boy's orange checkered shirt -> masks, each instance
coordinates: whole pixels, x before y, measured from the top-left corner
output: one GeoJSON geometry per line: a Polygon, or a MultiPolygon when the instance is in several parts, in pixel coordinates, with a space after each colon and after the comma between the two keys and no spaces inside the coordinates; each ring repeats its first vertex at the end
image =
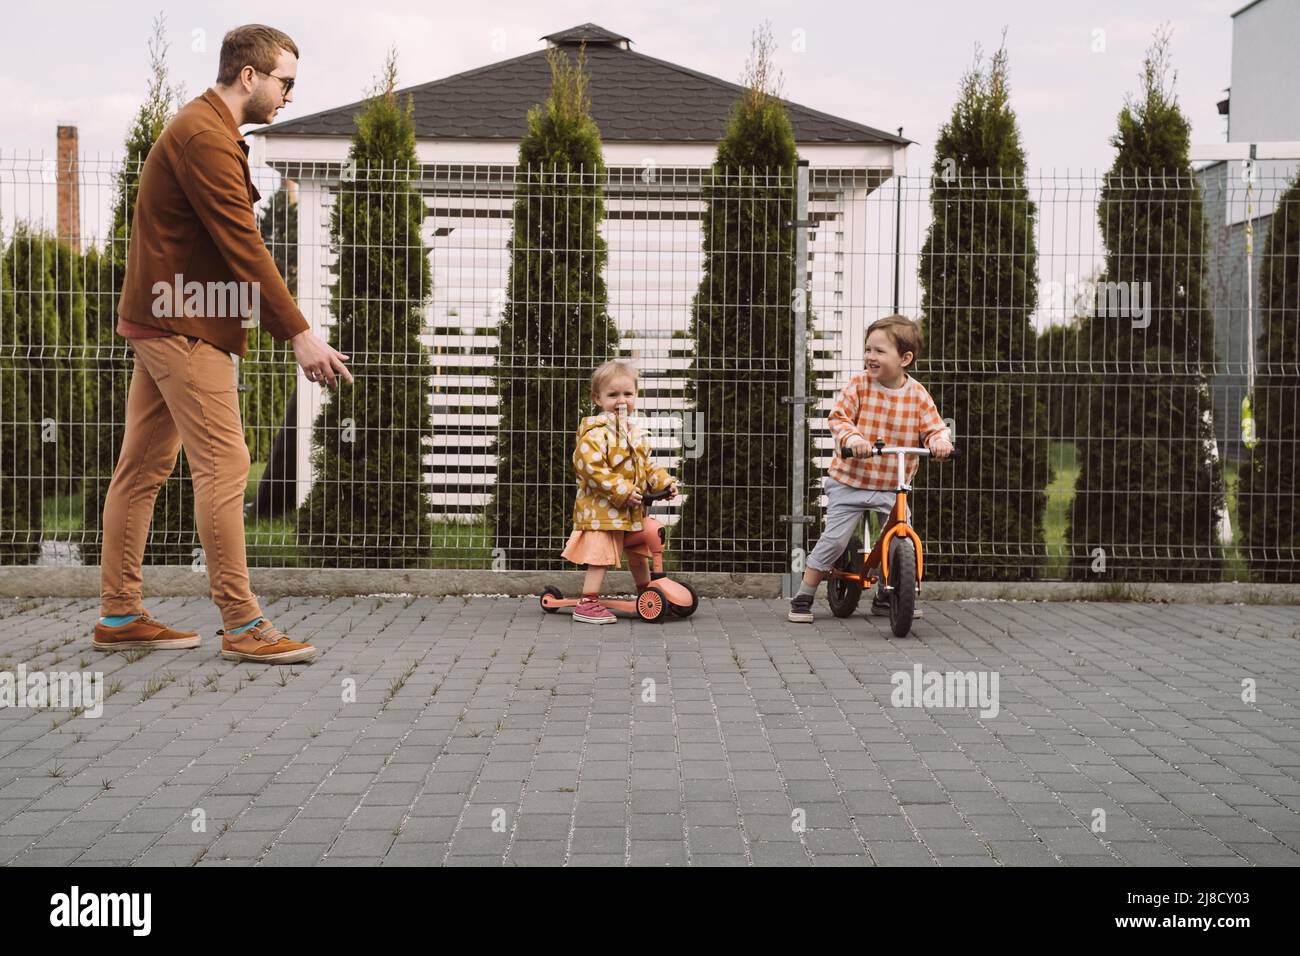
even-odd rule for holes
{"type": "MultiPolygon", "coordinates": [[[[880,385],[867,370],[854,373],[850,381],[840,392],[829,416],[828,425],[837,449],[847,444],[850,437],[856,435],[872,444],[882,436],[887,446],[928,446],[929,440],[940,433],[950,438],[949,431],[927,390],[911,375],[899,389],[887,389],[880,385]]],[[[893,456],[845,460],[836,454],[828,470],[828,475],[843,484],[866,490],[893,491],[897,490],[897,459],[893,456]]],[[[919,458],[910,457],[907,466],[907,479],[909,484],[919,467],[919,458]]]]}

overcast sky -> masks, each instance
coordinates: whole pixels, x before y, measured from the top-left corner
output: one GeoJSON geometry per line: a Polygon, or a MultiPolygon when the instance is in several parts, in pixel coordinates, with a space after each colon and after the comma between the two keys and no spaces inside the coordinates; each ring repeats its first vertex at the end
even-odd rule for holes
{"type": "MultiPolygon", "coordinates": [[[[634,50],[737,82],[755,25],[771,20],[788,99],[890,132],[900,126],[913,141],[912,169],[928,164],[938,126],[949,116],[962,71],[970,64],[976,42],[991,52],[1007,26],[1012,95],[1031,169],[1104,169],[1110,162],[1109,138],[1126,92],[1135,91],[1144,50],[1159,23],[1171,23],[1178,92],[1198,142],[1224,140],[1224,121],[1214,108],[1230,78],[1231,14],[1247,0],[1096,0],[1088,4],[1050,0],[912,0],[906,3],[737,0],[643,3],[497,0],[491,3],[295,0],[270,3],[167,1],[166,6],[172,72],[193,97],[212,83],[223,31],[238,23],[263,20],[290,33],[302,50],[295,101],[280,117],[288,119],[357,100],[379,70],[389,45],[398,49],[401,86],[414,85],[542,48],[540,36],[589,21],[631,37],[634,50]]],[[[120,154],[123,135],[147,85],[147,38],[161,2],[50,1],[7,5],[0,75],[0,152],[53,154],[57,123],[77,124],[83,153],[120,154]]]]}
{"type": "MultiPolygon", "coordinates": [[[[1090,4],[1052,0],[914,0],[904,3],[810,0],[702,0],[612,5],[608,2],[495,0],[491,3],[301,0],[265,3],[168,0],[166,14],[171,72],[193,98],[213,83],[222,34],[236,24],[263,20],[290,33],[302,50],[294,103],[280,114],[282,121],[357,101],[374,80],[391,45],[397,47],[400,86],[412,86],[544,48],[540,37],[590,21],[631,38],[635,51],[739,82],[755,27],[770,20],[787,99],[886,131],[905,128],[911,175],[927,178],[938,128],[950,117],[962,73],[972,64],[976,43],[990,56],[1006,28],[1012,98],[1031,172],[1093,174],[1110,166],[1117,113],[1137,87],[1144,53],[1161,23],[1172,27],[1171,57],[1177,73],[1176,93],[1192,125],[1193,143],[1223,142],[1226,124],[1215,108],[1230,83],[1232,15],[1247,0],[1095,0],[1090,4]]],[[[80,0],[10,5],[0,67],[0,157],[54,156],[57,124],[77,124],[83,156],[120,157],[125,133],[148,85],[147,41],[161,1],[108,3],[80,0]]],[[[1044,306],[1039,322],[1068,319],[1069,285],[1094,270],[1101,247],[1091,207],[1080,201],[1040,204],[1040,276],[1068,291],[1043,293],[1042,302],[1060,300],[1058,316],[1044,306]]],[[[20,220],[54,222],[53,163],[37,176],[21,161],[0,172],[0,235],[20,220]]],[[[111,166],[82,165],[82,235],[101,238],[107,231],[113,196],[111,166]]],[[[918,249],[929,216],[916,202],[905,217],[903,249],[918,249]]],[[[904,302],[917,303],[914,260],[904,265],[904,302]]],[[[875,289],[888,287],[892,267],[868,282],[875,289]]]]}

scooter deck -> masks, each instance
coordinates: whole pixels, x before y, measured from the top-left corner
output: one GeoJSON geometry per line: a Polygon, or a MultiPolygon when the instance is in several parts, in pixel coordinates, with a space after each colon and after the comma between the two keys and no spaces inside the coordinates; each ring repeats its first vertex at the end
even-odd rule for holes
{"type": "MultiPolygon", "coordinates": [[[[617,599],[601,597],[599,602],[611,611],[619,611],[635,615],[637,614],[636,598],[624,599],[617,599]]],[[[573,608],[579,603],[581,599],[569,598],[556,598],[549,594],[544,594],[540,599],[542,607],[548,610],[564,608],[573,608]]]]}

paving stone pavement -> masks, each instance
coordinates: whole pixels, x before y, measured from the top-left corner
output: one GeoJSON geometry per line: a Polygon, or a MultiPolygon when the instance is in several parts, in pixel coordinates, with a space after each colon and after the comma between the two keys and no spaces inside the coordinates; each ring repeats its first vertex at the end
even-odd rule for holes
{"type": "Polygon", "coordinates": [[[835,619],[820,598],[814,625],[788,624],[782,600],[704,600],[692,619],[595,627],[541,612],[533,598],[284,598],[265,607],[280,628],[321,648],[316,662],[289,668],[236,665],[219,659],[218,614],[206,600],[174,598],[147,602],[154,616],[205,635],[200,649],[144,656],[101,655],[89,643],[97,602],[78,599],[0,601],[0,670],[101,670],[110,696],[97,720],[61,709],[0,708],[0,865],[1068,865],[1300,865],[1300,607],[1116,603],[928,602],[909,639],[894,639],[882,618],[835,619]],[[998,676],[998,714],[982,717],[980,707],[894,706],[893,673],[928,670],[998,676]]]}

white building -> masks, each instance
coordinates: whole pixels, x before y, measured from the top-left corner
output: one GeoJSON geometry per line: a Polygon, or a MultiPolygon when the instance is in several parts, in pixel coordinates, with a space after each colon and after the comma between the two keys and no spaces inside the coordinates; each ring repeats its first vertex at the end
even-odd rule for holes
{"type": "Polygon", "coordinates": [[[1206,285],[1214,318],[1216,352],[1221,371],[1212,382],[1216,438],[1228,458],[1241,458],[1239,407],[1246,388],[1248,328],[1257,339],[1260,332],[1259,295],[1264,246],[1278,200],[1300,166],[1300,55],[1300,3],[1295,0],[1253,0],[1232,14],[1231,78],[1228,97],[1218,103],[1219,113],[1227,117],[1226,143],[1192,148],[1191,159],[1217,158],[1197,170],[1204,197],[1207,230],[1206,285]],[[1254,298],[1253,316],[1248,314],[1247,293],[1246,223],[1249,216],[1253,228],[1254,246],[1251,280],[1254,298]],[[1254,158],[1250,171],[1243,165],[1254,158]]]}
{"type": "MultiPolygon", "coordinates": [[[[530,107],[545,100],[551,84],[545,49],[399,91],[401,102],[413,97],[418,155],[429,212],[423,235],[430,246],[434,288],[423,339],[433,352],[431,407],[435,432],[428,468],[435,517],[478,513],[490,494],[494,471],[486,449],[496,431],[495,395],[490,378],[475,371],[491,365],[504,294],[513,197],[509,182],[530,107]]],[[[585,42],[592,116],[600,128],[611,185],[606,195],[609,308],[647,379],[641,411],[653,413],[683,408],[681,372],[690,360],[689,307],[700,278],[701,248],[699,177],[711,163],[741,86],[633,50],[630,39],[590,23],[544,37],[547,45],[576,51],[585,42]]],[[[800,157],[810,162],[811,182],[809,265],[821,360],[827,386],[845,370],[861,367],[861,331],[868,320],[888,313],[894,270],[892,203],[864,201],[882,184],[905,171],[906,138],[787,102],[800,157]]],[[[299,304],[316,331],[329,325],[329,215],[361,103],[354,103],[250,132],[255,159],[298,182],[299,304]]],[[[310,487],[310,425],[319,407],[321,390],[298,380],[297,485],[300,503],[310,487]]],[[[672,437],[660,440],[661,452],[672,459],[672,437]]]]}

